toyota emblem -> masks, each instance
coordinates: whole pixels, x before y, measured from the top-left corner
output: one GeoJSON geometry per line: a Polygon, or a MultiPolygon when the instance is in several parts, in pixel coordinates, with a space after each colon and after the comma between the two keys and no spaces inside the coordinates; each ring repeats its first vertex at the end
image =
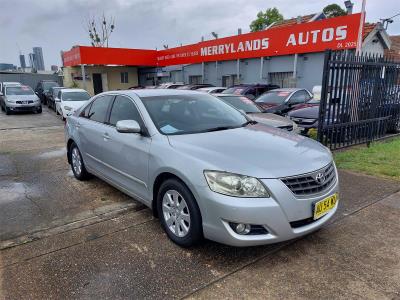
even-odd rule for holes
{"type": "Polygon", "coordinates": [[[326,178],[325,174],[323,173],[318,173],[315,177],[315,181],[320,185],[321,185],[325,182],[326,178]]]}

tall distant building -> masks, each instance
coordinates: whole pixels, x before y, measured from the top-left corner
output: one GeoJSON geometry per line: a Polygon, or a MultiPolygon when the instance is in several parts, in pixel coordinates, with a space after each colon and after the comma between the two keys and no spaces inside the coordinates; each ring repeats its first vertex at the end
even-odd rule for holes
{"type": "Polygon", "coordinates": [[[36,70],[43,71],[45,70],[43,54],[42,49],[41,47],[33,47],[33,53],[35,56],[35,66],[36,70]]]}
{"type": "Polygon", "coordinates": [[[32,69],[36,69],[37,71],[36,64],[36,58],[34,53],[29,53],[29,58],[30,66],[32,69]]]}
{"type": "Polygon", "coordinates": [[[19,55],[20,65],[22,69],[26,69],[26,65],[25,56],[22,54],[19,55]]]}

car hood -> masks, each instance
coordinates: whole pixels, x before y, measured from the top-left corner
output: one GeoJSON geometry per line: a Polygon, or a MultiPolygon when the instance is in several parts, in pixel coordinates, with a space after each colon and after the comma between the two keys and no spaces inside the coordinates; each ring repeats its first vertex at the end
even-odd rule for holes
{"type": "Polygon", "coordinates": [[[74,111],[78,109],[88,102],[89,100],[85,101],[62,101],[62,107],[67,106],[71,107],[74,111]]]}
{"type": "Polygon", "coordinates": [[[34,100],[38,100],[39,98],[35,95],[8,95],[6,96],[7,100],[12,101],[23,101],[34,100]]]}
{"type": "Polygon", "coordinates": [[[319,106],[310,106],[312,107],[308,107],[291,111],[288,115],[291,117],[301,118],[305,118],[316,119],[319,117],[319,106]]]}
{"type": "Polygon", "coordinates": [[[251,113],[247,114],[251,119],[261,123],[275,127],[282,127],[293,126],[293,122],[290,120],[284,117],[275,114],[269,113],[251,113]]]}
{"type": "Polygon", "coordinates": [[[319,143],[311,139],[263,124],[256,124],[241,128],[205,133],[168,136],[170,144],[183,156],[189,156],[203,163],[205,169],[213,169],[262,178],[276,178],[296,175],[314,171],[323,167],[333,160],[329,150],[319,143]]]}

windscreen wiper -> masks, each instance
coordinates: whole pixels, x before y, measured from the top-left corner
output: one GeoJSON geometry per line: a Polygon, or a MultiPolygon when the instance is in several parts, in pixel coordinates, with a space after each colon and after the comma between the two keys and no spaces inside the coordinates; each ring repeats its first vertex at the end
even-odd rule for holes
{"type": "Polygon", "coordinates": [[[254,125],[258,123],[257,121],[253,120],[248,120],[248,121],[242,124],[241,127],[244,127],[248,125],[254,125]]]}
{"type": "Polygon", "coordinates": [[[219,131],[231,129],[236,128],[238,127],[228,126],[219,126],[217,127],[216,127],[204,130],[204,132],[208,132],[219,131]]]}

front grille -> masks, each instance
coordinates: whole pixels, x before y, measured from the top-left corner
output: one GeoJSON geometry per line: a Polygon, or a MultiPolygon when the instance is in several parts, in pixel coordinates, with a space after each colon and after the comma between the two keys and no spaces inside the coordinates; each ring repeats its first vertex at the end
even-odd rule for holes
{"type": "Polygon", "coordinates": [[[300,196],[305,196],[320,193],[329,188],[336,180],[336,176],[335,169],[333,163],[331,163],[323,168],[314,172],[297,176],[281,178],[282,182],[291,190],[293,194],[300,196]]]}
{"type": "Polygon", "coordinates": [[[33,101],[31,100],[27,101],[16,101],[17,104],[33,104],[33,101]]]}
{"type": "Polygon", "coordinates": [[[311,218],[303,219],[304,220],[299,220],[291,222],[290,221],[290,226],[293,228],[297,228],[308,225],[313,223],[318,220],[314,220],[311,216],[311,218]]]}

